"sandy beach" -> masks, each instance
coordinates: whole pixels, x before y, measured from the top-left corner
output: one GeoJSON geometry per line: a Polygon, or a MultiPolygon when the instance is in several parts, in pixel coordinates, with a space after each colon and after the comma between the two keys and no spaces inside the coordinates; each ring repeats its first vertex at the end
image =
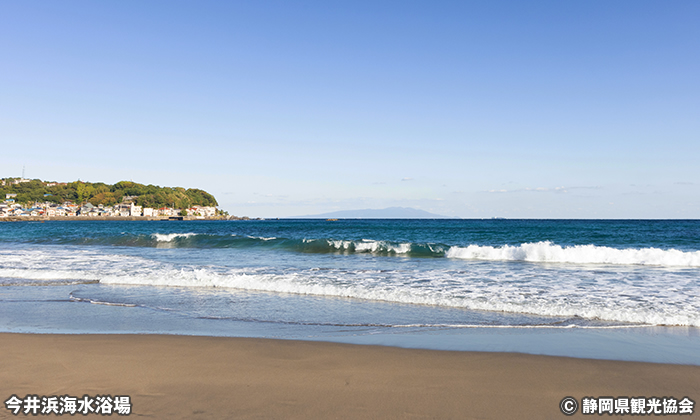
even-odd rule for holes
{"type": "MultiPolygon", "coordinates": [[[[132,417],[189,419],[194,418],[393,419],[444,419],[565,418],[558,406],[563,397],[631,396],[690,398],[697,402],[700,395],[700,366],[674,365],[580,359],[518,354],[438,351],[283,340],[153,335],[43,335],[2,333],[0,337],[0,394],[5,402],[14,393],[22,398],[28,394],[46,395],[130,395],[132,403],[132,417]]],[[[15,418],[3,406],[0,418],[15,418]]]]}

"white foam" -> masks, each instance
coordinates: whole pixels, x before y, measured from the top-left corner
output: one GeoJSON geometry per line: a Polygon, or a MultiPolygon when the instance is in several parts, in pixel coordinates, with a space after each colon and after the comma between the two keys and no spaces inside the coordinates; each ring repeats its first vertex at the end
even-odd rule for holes
{"type": "Polygon", "coordinates": [[[70,250],[51,247],[36,249],[19,249],[10,251],[4,250],[0,252],[0,277],[12,278],[20,280],[79,280],[96,281],[106,273],[120,271],[132,267],[152,267],[158,264],[142,258],[127,255],[109,254],[79,248],[70,250]]]}
{"type": "MultiPolygon", "coordinates": [[[[256,239],[264,241],[268,241],[277,239],[277,237],[263,237],[246,235],[247,238],[252,239],[256,239]]],[[[231,236],[235,236],[237,235],[233,235],[231,236]]]]}
{"type": "Polygon", "coordinates": [[[562,246],[547,242],[539,242],[535,243],[526,243],[516,246],[506,245],[499,247],[472,245],[465,247],[451,247],[446,253],[446,257],[451,258],[487,260],[570,263],[583,264],[645,265],[685,267],[700,267],[700,251],[685,252],[673,249],[666,250],[655,248],[621,249],[591,245],[562,246]]]}
{"type": "Polygon", "coordinates": [[[86,303],[110,306],[133,307],[139,306],[135,304],[121,303],[111,302],[107,302],[96,300],[85,298],[74,297],[72,293],[69,296],[70,300],[76,302],[86,302],[86,303]]]}
{"type": "Polygon", "coordinates": [[[55,281],[74,280],[94,280],[96,281],[100,278],[94,273],[84,272],[80,272],[72,270],[46,270],[36,269],[32,270],[22,269],[10,269],[2,268],[0,271],[0,277],[7,278],[30,280],[55,281]]]}
{"type": "MultiPolygon", "coordinates": [[[[360,253],[375,253],[384,252],[398,254],[405,254],[411,251],[411,243],[403,243],[395,245],[386,241],[380,241],[365,239],[360,240],[362,241],[336,240],[327,240],[328,245],[339,250],[353,250],[360,253]]],[[[310,242],[309,240],[305,240],[305,242],[310,242]]]]}
{"type": "Polygon", "coordinates": [[[527,329],[613,329],[638,328],[648,327],[651,325],[647,324],[608,325],[579,325],[575,324],[557,325],[548,324],[538,325],[501,325],[479,324],[407,324],[403,325],[385,325],[386,327],[399,328],[450,328],[473,329],[508,329],[512,328],[527,329]]]}
{"type": "Polygon", "coordinates": [[[472,278],[456,278],[452,273],[442,272],[423,273],[416,278],[416,273],[390,274],[399,278],[381,278],[375,273],[353,273],[327,272],[322,276],[314,275],[312,271],[275,274],[260,272],[233,271],[221,272],[198,268],[136,273],[104,277],[100,282],[108,284],[133,284],[186,287],[221,287],[247,290],[321,296],[345,297],[401,303],[445,306],[469,309],[550,316],[571,317],[652,325],[667,325],[700,326],[700,300],[697,295],[687,296],[684,288],[694,286],[686,279],[675,279],[679,290],[663,290],[663,278],[658,278],[641,288],[635,288],[634,284],[599,279],[601,284],[584,287],[575,273],[568,277],[561,278],[559,283],[533,281],[530,285],[523,282],[529,273],[512,281],[478,281],[472,278]]]}
{"type": "MultiPolygon", "coordinates": [[[[560,316],[655,325],[679,325],[700,327],[700,286],[696,270],[648,267],[628,265],[602,269],[596,266],[587,266],[495,263],[487,264],[464,261],[446,268],[438,261],[431,261],[435,268],[418,270],[342,268],[309,269],[269,267],[234,268],[218,266],[183,266],[131,255],[113,254],[111,248],[47,247],[32,249],[0,250],[0,277],[31,280],[98,280],[105,284],[227,288],[308,295],[345,297],[411,304],[436,305],[469,309],[552,316],[560,316]]],[[[521,260],[531,256],[520,246],[521,260]]],[[[549,244],[532,244],[546,249],[555,248],[549,244]]],[[[365,241],[371,250],[373,242],[365,241]]],[[[552,261],[539,256],[539,261],[552,261]]]]}
{"type": "Polygon", "coordinates": [[[151,236],[159,242],[170,242],[178,238],[186,238],[197,235],[196,233],[175,233],[167,234],[153,233],[151,236]]]}

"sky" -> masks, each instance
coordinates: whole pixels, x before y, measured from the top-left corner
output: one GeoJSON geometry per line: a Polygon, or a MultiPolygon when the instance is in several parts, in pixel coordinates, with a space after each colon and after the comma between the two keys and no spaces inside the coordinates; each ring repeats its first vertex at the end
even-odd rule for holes
{"type": "Polygon", "coordinates": [[[145,184],[203,189],[215,195],[222,209],[240,217],[286,217],[365,208],[411,207],[447,216],[467,218],[700,218],[700,2],[694,1],[340,1],[0,1],[0,176],[60,181],[118,182],[126,179],[145,184]]]}

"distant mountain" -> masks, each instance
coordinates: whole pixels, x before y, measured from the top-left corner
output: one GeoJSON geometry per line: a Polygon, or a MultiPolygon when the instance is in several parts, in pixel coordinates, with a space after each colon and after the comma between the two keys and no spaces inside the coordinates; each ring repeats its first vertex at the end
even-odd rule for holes
{"type": "Polygon", "coordinates": [[[399,207],[389,207],[391,208],[379,209],[345,210],[314,215],[298,216],[293,218],[349,218],[372,219],[429,219],[448,218],[448,217],[413,208],[399,207]]]}

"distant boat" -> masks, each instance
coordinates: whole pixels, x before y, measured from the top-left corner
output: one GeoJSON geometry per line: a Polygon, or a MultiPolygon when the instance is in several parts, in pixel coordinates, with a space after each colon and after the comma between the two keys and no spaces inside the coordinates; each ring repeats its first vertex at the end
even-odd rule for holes
{"type": "Polygon", "coordinates": [[[338,219],[336,218],[328,218],[330,219],[326,219],[326,221],[338,221],[338,219]]]}

